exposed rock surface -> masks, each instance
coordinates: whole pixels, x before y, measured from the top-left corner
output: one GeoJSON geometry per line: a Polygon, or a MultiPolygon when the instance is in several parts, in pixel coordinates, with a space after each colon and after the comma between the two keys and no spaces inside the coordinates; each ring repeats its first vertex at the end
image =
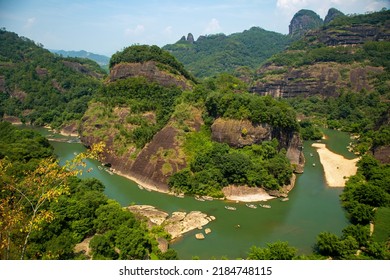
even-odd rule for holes
{"type": "Polygon", "coordinates": [[[90,70],[89,68],[77,62],[67,61],[65,61],[67,60],[63,61],[64,65],[76,71],[99,79],[103,77],[103,75],[90,70]]]}
{"type": "Polygon", "coordinates": [[[318,30],[311,31],[307,33],[306,37],[308,41],[314,41],[318,40],[318,42],[322,43],[328,46],[347,45],[359,45],[363,44],[367,41],[390,41],[390,21],[389,21],[383,25],[356,24],[349,26],[343,26],[343,27],[318,30]]]}
{"type": "Polygon", "coordinates": [[[267,125],[263,125],[253,126],[251,122],[247,120],[242,120],[224,119],[218,118],[220,119],[215,120],[211,127],[212,133],[212,139],[219,142],[228,144],[235,147],[241,147],[254,144],[259,143],[266,140],[271,140],[271,127],[267,125]]]}
{"type": "Polygon", "coordinates": [[[248,120],[238,120],[217,118],[211,127],[212,133],[212,139],[217,142],[226,143],[231,146],[236,147],[241,147],[254,144],[258,144],[266,140],[270,140],[273,138],[277,138],[280,144],[280,148],[285,148],[287,151],[287,157],[293,165],[297,173],[303,173],[304,157],[302,151],[302,142],[298,133],[289,133],[287,134],[281,131],[274,129],[267,124],[255,126],[248,120]]]}
{"type": "Polygon", "coordinates": [[[310,10],[304,10],[304,9],[297,12],[292,19],[289,26],[289,35],[295,37],[300,37],[304,35],[308,30],[315,29],[320,27],[323,25],[323,21],[318,14],[310,10]]]}
{"type": "Polygon", "coordinates": [[[261,95],[270,95],[277,98],[282,97],[282,98],[297,97],[299,96],[306,97],[317,94],[334,97],[338,96],[342,88],[349,88],[353,90],[358,91],[365,89],[369,91],[373,89],[371,82],[373,75],[384,71],[383,67],[378,67],[356,64],[342,64],[331,62],[327,63],[317,63],[313,65],[309,65],[302,67],[284,67],[272,65],[267,65],[258,70],[258,75],[264,77],[257,81],[251,90],[261,95]],[[281,74],[272,74],[279,71],[281,74]]]}
{"type": "Polygon", "coordinates": [[[111,69],[110,74],[110,81],[112,82],[116,80],[131,77],[145,77],[148,81],[152,82],[156,82],[164,86],[177,86],[183,89],[191,89],[191,86],[184,76],[176,74],[166,72],[168,71],[163,71],[158,68],[158,63],[152,61],[148,61],[143,63],[123,63],[117,64],[111,69]]]}
{"type": "Polygon", "coordinates": [[[328,24],[336,18],[341,16],[345,16],[343,15],[345,14],[340,11],[334,8],[330,8],[332,9],[329,9],[327,15],[326,15],[324,20],[324,24],[328,24]]]}
{"type": "Polygon", "coordinates": [[[159,210],[152,206],[146,205],[134,205],[128,207],[128,210],[136,214],[147,218],[151,223],[155,225],[159,225],[163,226],[166,231],[171,235],[173,239],[177,238],[181,236],[185,233],[207,224],[211,221],[215,220],[215,216],[209,216],[206,214],[199,211],[191,211],[190,213],[182,212],[173,212],[169,218],[169,214],[163,211],[159,210]]]}

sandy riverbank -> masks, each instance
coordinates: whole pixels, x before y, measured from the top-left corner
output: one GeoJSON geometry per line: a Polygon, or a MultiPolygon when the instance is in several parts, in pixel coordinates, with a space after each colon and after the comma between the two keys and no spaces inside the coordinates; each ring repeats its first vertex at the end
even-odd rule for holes
{"type": "Polygon", "coordinates": [[[123,173],[114,169],[112,170],[110,170],[114,173],[121,176],[133,181],[146,190],[155,191],[162,193],[174,195],[175,194],[164,189],[159,188],[156,186],[142,181],[132,176],[123,173]]]}
{"type": "Polygon", "coordinates": [[[325,177],[328,186],[333,187],[344,187],[346,182],[349,177],[356,174],[357,170],[356,162],[360,159],[348,159],[338,154],[334,153],[327,148],[325,144],[321,143],[313,143],[312,147],[316,148],[320,157],[320,161],[324,169],[325,177]]]}

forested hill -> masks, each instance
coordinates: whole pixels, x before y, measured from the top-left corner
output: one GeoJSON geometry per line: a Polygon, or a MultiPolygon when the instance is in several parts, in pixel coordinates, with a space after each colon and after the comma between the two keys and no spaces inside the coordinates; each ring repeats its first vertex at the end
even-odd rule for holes
{"type": "Polygon", "coordinates": [[[251,69],[258,67],[259,64],[274,54],[283,50],[289,44],[289,37],[275,32],[267,31],[258,27],[252,27],[251,29],[229,35],[220,34],[201,36],[195,41],[191,33],[186,38],[184,37],[174,44],[164,46],[163,49],[170,51],[179,61],[183,63],[188,70],[197,77],[206,77],[216,75],[217,73],[228,72],[233,73],[236,68],[241,67],[248,67],[251,69]]]}
{"type": "Polygon", "coordinates": [[[80,119],[87,107],[87,103],[98,88],[105,73],[94,61],[78,58],[64,58],[51,53],[40,45],[25,37],[20,37],[16,34],[2,29],[0,33],[0,115],[15,116],[26,122],[30,122],[37,125],[49,124],[56,128],[68,122],[80,119]]]}

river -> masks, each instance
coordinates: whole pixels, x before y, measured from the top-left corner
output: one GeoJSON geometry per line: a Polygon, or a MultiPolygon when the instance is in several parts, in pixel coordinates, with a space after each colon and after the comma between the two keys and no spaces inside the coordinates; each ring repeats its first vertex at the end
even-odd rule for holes
{"type": "MultiPolygon", "coordinates": [[[[330,188],[326,185],[322,167],[316,150],[311,147],[312,142],[308,141],[304,145],[304,152],[306,159],[305,172],[297,176],[296,187],[289,193],[289,201],[282,202],[278,199],[270,200],[271,209],[261,208],[253,209],[246,207],[244,203],[236,203],[216,200],[200,202],[191,197],[178,198],[174,196],[140,189],[136,183],[118,175],[111,175],[103,169],[99,169],[100,163],[89,159],[86,169],[92,168],[90,172],[84,172],[82,177],[94,177],[102,181],[106,188],[105,192],[107,196],[125,206],[132,204],[145,204],[152,205],[169,213],[176,211],[186,211],[199,210],[217,218],[206,226],[213,231],[203,240],[196,240],[194,235],[202,230],[195,230],[187,234],[182,238],[171,245],[178,253],[180,259],[191,259],[195,256],[201,259],[208,259],[225,257],[229,259],[245,258],[251,246],[265,246],[268,242],[283,241],[288,241],[290,245],[298,248],[298,254],[311,254],[316,237],[320,232],[327,231],[340,235],[343,228],[349,224],[339,200],[343,188],[330,188]],[[224,208],[225,204],[236,207],[237,211],[230,211],[224,208]]],[[[349,152],[346,147],[350,141],[349,134],[332,130],[324,130],[328,139],[321,141],[327,144],[329,149],[346,157],[353,158],[353,154],[349,152]]],[[[74,154],[86,150],[81,143],[52,142],[56,154],[62,163],[72,158],[74,154]]],[[[44,134],[51,133],[46,130],[39,129],[44,134]]]]}

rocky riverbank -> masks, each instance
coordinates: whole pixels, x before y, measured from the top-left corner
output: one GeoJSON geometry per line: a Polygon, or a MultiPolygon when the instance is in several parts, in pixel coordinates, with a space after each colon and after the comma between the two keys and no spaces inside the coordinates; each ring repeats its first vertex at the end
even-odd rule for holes
{"type": "Polygon", "coordinates": [[[200,228],[206,225],[211,221],[215,220],[215,216],[209,216],[206,214],[199,211],[183,212],[174,212],[170,215],[163,211],[157,209],[153,206],[147,205],[132,205],[127,208],[128,210],[137,215],[147,218],[149,222],[149,226],[159,225],[163,226],[166,231],[170,234],[173,240],[174,240],[186,233],[195,229],[200,228]]]}

